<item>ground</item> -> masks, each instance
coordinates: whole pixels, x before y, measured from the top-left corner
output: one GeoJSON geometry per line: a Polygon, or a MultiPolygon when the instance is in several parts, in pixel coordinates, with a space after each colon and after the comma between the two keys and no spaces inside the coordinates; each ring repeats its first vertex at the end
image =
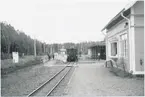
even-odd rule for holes
{"type": "MultiPolygon", "coordinates": [[[[74,96],[79,96],[77,95],[84,96],[82,95],[88,96],[92,95],[99,96],[106,96],[104,95],[111,96],[132,96],[130,95],[137,96],[143,96],[144,94],[144,79],[142,78],[137,78],[121,77],[114,75],[111,71],[110,73],[109,68],[105,68],[104,63],[104,61],[92,61],[94,62],[83,60],[78,63],[78,67],[76,65],[72,73],[67,78],[68,81],[64,81],[62,85],[58,88],[63,91],[60,92],[62,93],[57,93],[57,90],[55,94],[52,96],[56,95],[67,96],[65,95],[74,96]]],[[[63,68],[63,63],[57,62],[53,60],[52,61],[42,64],[35,66],[22,69],[12,73],[5,76],[1,79],[1,90],[2,96],[25,96],[37,87],[48,79],[56,72],[62,68],[63,68]]]]}
{"type": "Polygon", "coordinates": [[[77,64],[79,65],[74,72],[71,79],[70,80],[65,89],[64,95],[72,95],[70,96],[78,95],[76,96],[81,95],[81,96],[83,95],[88,96],[92,95],[103,96],[135,96],[143,96],[144,94],[144,81],[143,79],[131,78],[126,77],[124,78],[116,76],[113,73],[109,72],[108,68],[106,68],[104,67],[104,63],[100,63],[96,62],[98,63],[87,64],[83,63],[77,64]]]}
{"type": "Polygon", "coordinates": [[[4,96],[25,96],[27,95],[37,87],[41,84],[43,83],[56,73],[57,71],[62,69],[64,67],[60,66],[57,66],[51,67],[52,64],[55,64],[55,61],[53,60],[51,61],[44,63],[46,64],[41,64],[34,66],[29,67],[22,69],[16,71],[12,73],[10,73],[6,75],[1,78],[1,95],[4,96]]]}

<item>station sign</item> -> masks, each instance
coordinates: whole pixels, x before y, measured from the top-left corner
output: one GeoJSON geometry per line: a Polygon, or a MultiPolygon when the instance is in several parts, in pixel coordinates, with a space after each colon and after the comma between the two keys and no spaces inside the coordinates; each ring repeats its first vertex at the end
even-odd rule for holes
{"type": "Polygon", "coordinates": [[[19,61],[19,56],[18,52],[12,52],[13,62],[14,63],[18,63],[19,61]]]}

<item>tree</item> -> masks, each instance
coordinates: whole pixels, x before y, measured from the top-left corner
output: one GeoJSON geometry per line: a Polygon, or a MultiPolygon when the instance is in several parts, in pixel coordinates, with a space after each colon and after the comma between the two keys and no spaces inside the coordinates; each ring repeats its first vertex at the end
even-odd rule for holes
{"type": "MultiPolygon", "coordinates": [[[[34,46],[33,48],[34,43],[33,39],[29,36],[27,35],[22,31],[16,30],[14,27],[7,23],[4,22],[0,23],[1,25],[1,52],[4,53],[0,56],[4,59],[7,58],[11,58],[7,56],[4,55],[12,55],[10,54],[14,51],[18,51],[20,55],[23,53],[26,55],[33,55],[34,53],[34,46]]],[[[37,54],[42,54],[43,50],[41,46],[41,45],[45,44],[37,40],[36,46],[37,48],[37,54]]]]}

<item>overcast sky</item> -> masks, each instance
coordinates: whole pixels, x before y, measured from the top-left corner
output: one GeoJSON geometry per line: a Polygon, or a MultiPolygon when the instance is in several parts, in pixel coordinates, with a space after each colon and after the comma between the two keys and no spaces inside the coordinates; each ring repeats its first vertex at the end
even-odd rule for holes
{"type": "Polygon", "coordinates": [[[26,34],[31,36],[32,37],[47,43],[57,43],[72,42],[93,41],[99,41],[103,40],[104,37],[102,33],[101,34],[101,29],[120,11],[128,4],[130,0],[119,0],[121,1],[115,0],[112,1],[108,0],[3,0],[2,2],[1,0],[0,11],[0,21],[5,21],[9,23],[17,29],[24,31],[26,34]]]}

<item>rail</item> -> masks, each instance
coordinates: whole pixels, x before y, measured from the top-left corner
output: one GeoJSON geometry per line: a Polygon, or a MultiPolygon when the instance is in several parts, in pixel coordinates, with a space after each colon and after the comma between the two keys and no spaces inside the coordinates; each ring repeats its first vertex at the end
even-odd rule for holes
{"type": "MultiPolygon", "coordinates": [[[[59,81],[50,89],[50,91],[48,91],[48,93],[45,96],[49,96],[56,87],[59,85],[59,83],[65,78],[66,75],[68,74],[68,73],[71,70],[72,66],[70,65],[70,62],[62,69],[60,71],[53,75],[51,78],[48,79],[47,81],[44,82],[44,83],[31,92],[32,92],[27,95],[27,97],[34,96],[36,93],[39,92],[39,90],[41,90],[43,87],[45,87],[45,85],[46,85],[51,82],[54,78],[57,77],[59,74],[61,74],[62,71],[64,71],[67,67],[70,67],[70,69],[63,75],[59,81]]],[[[72,64],[73,65],[74,63],[72,64]]],[[[44,95],[43,96],[44,96],[44,95]]]]}

